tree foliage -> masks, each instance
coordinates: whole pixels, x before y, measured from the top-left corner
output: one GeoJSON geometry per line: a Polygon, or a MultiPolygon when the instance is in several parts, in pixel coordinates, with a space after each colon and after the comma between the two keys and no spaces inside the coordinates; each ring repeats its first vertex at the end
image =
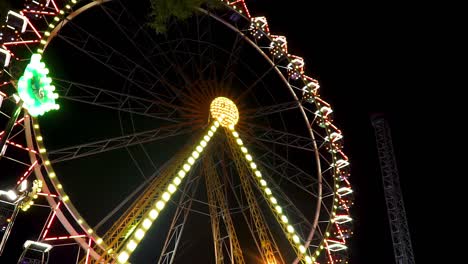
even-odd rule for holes
{"type": "Polygon", "coordinates": [[[223,3],[219,0],[151,0],[151,19],[149,25],[159,33],[165,33],[167,30],[167,25],[171,19],[175,19],[183,21],[190,17],[196,12],[199,7],[205,6],[209,8],[219,8],[223,3]]]}

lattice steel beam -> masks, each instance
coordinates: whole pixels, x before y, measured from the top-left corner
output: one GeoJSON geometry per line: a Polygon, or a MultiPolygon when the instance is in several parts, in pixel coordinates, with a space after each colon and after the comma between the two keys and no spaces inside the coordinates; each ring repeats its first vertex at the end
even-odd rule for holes
{"type": "MultiPolygon", "coordinates": [[[[231,253],[236,264],[241,264],[245,263],[245,262],[237,235],[235,230],[234,223],[231,217],[226,198],[223,192],[221,183],[219,178],[216,172],[216,166],[212,160],[207,156],[205,167],[205,180],[207,187],[208,198],[213,202],[210,205],[210,210],[212,210],[216,213],[216,217],[219,221],[219,215],[217,210],[217,206],[219,206],[221,210],[222,218],[225,225],[228,233],[227,237],[230,241],[232,252],[231,253]]],[[[218,221],[218,234],[216,238],[220,237],[219,227],[219,223],[218,221]]],[[[217,243],[216,247],[223,245],[221,243],[217,243]]],[[[223,259],[221,258],[219,263],[224,263],[223,259]]],[[[220,250],[222,251],[222,247],[220,250]]]]}
{"type": "Polygon", "coordinates": [[[259,237],[261,249],[260,253],[265,263],[273,264],[277,263],[277,257],[275,256],[275,252],[279,254],[279,250],[274,240],[268,227],[265,223],[265,218],[262,213],[249,180],[249,176],[250,172],[247,166],[249,165],[244,160],[231,136],[228,136],[229,147],[238,172],[239,176],[249,207],[250,212],[256,229],[255,230],[259,237]]]}
{"type": "Polygon", "coordinates": [[[113,150],[150,142],[187,133],[195,129],[186,124],[178,124],[180,125],[168,126],[151,130],[127,135],[93,142],[64,148],[50,151],[49,156],[51,163],[56,163],[89,156],[113,150]]]}
{"type": "Polygon", "coordinates": [[[177,109],[172,109],[167,112],[161,111],[159,105],[156,101],[127,94],[117,92],[90,85],[80,83],[56,78],[53,80],[57,91],[60,95],[60,98],[115,110],[159,119],[177,123],[182,121],[176,117],[177,113],[177,109]]]}
{"type": "Polygon", "coordinates": [[[372,121],[375,131],[377,147],[382,175],[385,199],[386,200],[387,210],[396,264],[414,264],[415,262],[406,215],[403,199],[401,191],[398,172],[392,144],[390,128],[385,119],[381,116],[373,116],[372,121]]]}
{"type": "Polygon", "coordinates": [[[104,243],[108,247],[105,252],[99,248],[95,248],[96,252],[98,252],[101,257],[102,258],[94,263],[100,263],[104,260],[104,263],[112,262],[116,257],[111,253],[115,252],[119,252],[122,246],[124,246],[129,234],[133,232],[132,228],[136,227],[140,222],[143,216],[149,211],[153,204],[160,196],[164,191],[163,187],[167,186],[176,172],[181,161],[186,157],[189,152],[190,148],[184,148],[186,149],[175,155],[174,161],[168,167],[164,169],[158,177],[154,177],[150,184],[148,186],[134,202],[129,206],[127,210],[111,227],[102,238],[104,243]]]}

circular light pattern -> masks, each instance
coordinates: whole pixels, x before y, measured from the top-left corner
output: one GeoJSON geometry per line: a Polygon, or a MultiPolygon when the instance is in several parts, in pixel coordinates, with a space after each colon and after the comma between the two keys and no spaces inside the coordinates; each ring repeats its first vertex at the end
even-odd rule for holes
{"type": "Polygon", "coordinates": [[[239,119],[239,113],[237,108],[234,102],[229,99],[225,97],[216,97],[211,103],[210,108],[210,112],[213,119],[219,120],[221,126],[226,127],[232,126],[236,125],[239,119]]]}
{"type": "Polygon", "coordinates": [[[41,61],[42,56],[39,54],[33,54],[30,61],[25,70],[23,76],[20,77],[18,81],[18,93],[23,102],[23,107],[28,110],[29,114],[35,117],[43,114],[51,110],[55,110],[59,109],[59,105],[54,102],[58,98],[58,94],[53,92],[56,88],[51,83],[51,79],[47,75],[50,71],[45,67],[45,63],[41,61]]]}

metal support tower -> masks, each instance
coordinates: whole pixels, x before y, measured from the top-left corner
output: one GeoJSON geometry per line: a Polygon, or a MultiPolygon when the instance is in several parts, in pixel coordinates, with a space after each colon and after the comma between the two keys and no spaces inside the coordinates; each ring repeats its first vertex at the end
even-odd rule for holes
{"type": "Polygon", "coordinates": [[[372,123],[375,130],[376,142],[380,163],[383,181],[384,193],[386,201],[387,210],[390,227],[396,264],[413,264],[415,263],[405,211],[403,199],[400,187],[399,178],[392,143],[390,128],[388,124],[382,115],[376,115],[372,117],[372,123]]]}

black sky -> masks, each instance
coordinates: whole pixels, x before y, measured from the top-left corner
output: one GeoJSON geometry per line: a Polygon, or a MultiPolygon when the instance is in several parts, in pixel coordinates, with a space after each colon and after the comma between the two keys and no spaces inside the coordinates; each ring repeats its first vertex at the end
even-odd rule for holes
{"type": "Polygon", "coordinates": [[[306,73],[321,82],[321,94],[332,106],[335,112],[335,122],[343,131],[345,142],[345,151],[350,158],[352,166],[352,181],[356,199],[353,214],[355,221],[355,235],[351,242],[351,264],[361,264],[374,263],[389,264],[394,263],[392,246],[389,230],[373,131],[369,117],[371,113],[382,112],[387,116],[391,127],[410,230],[412,235],[414,252],[417,260],[419,255],[423,254],[424,227],[417,223],[424,220],[420,194],[420,179],[428,172],[416,165],[427,148],[425,144],[417,138],[418,133],[429,130],[427,113],[421,107],[428,98],[425,91],[426,71],[420,66],[430,62],[424,50],[428,28],[424,19],[414,14],[422,11],[403,3],[393,2],[375,4],[350,2],[345,4],[323,1],[302,1],[298,0],[278,1],[257,0],[248,2],[252,14],[267,16],[271,33],[288,36],[289,53],[304,57],[306,62],[306,73]]]}

